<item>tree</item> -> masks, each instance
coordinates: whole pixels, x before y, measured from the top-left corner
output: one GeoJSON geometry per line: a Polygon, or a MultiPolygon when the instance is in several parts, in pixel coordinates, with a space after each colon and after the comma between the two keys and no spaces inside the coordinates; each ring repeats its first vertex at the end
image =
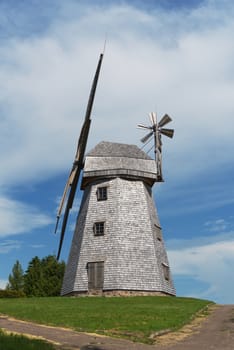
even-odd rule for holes
{"type": "Polygon", "coordinates": [[[30,261],[24,279],[24,291],[27,296],[56,296],[60,294],[65,267],[65,263],[57,261],[55,256],[50,255],[40,260],[37,256],[30,261]]]}
{"type": "Polygon", "coordinates": [[[11,290],[22,292],[24,288],[24,272],[21,265],[19,261],[17,260],[12,269],[12,273],[9,275],[8,279],[8,283],[6,289],[11,290]]]}
{"type": "Polygon", "coordinates": [[[26,271],[24,277],[24,291],[27,296],[42,296],[43,292],[41,287],[42,275],[41,263],[40,259],[36,256],[30,261],[28,265],[28,269],[26,271]]]}
{"type": "Polygon", "coordinates": [[[49,255],[41,260],[42,272],[43,276],[42,281],[42,287],[43,291],[46,296],[55,296],[60,295],[61,288],[62,286],[62,282],[65,269],[65,263],[63,262],[58,262],[55,256],[49,255]]]}

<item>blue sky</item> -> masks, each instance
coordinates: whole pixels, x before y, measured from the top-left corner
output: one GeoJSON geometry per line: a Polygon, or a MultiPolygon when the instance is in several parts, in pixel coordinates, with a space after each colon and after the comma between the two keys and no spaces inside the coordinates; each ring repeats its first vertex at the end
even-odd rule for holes
{"type": "MultiPolygon", "coordinates": [[[[0,286],[4,287],[14,262],[18,259],[26,270],[29,261],[36,255],[41,257],[57,252],[59,236],[53,234],[57,207],[75,154],[76,144],[85,110],[91,83],[100,53],[107,35],[107,44],[93,114],[88,150],[102,140],[136,144],[140,146],[142,131],[136,128],[137,123],[148,123],[148,112],[155,111],[161,116],[167,113],[174,119],[170,126],[175,128],[174,140],[163,139],[163,168],[165,183],[155,185],[154,193],[176,288],[178,295],[199,297],[213,300],[219,303],[234,303],[233,291],[234,287],[233,269],[234,261],[234,218],[233,207],[234,199],[233,180],[234,176],[233,153],[234,105],[233,101],[234,81],[234,49],[233,40],[234,20],[234,5],[231,0],[177,1],[117,1],[1,0],[0,5],[0,164],[0,286]]],[[[80,200],[77,196],[66,234],[62,256],[66,261],[80,200]]]]}

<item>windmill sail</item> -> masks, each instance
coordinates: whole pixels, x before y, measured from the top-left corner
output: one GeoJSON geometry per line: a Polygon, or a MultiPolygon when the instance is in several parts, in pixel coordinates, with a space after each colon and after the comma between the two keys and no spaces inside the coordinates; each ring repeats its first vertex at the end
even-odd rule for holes
{"type": "Polygon", "coordinates": [[[90,118],[92,110],[96,89],[100,72],[103,57],[103,53],[100,55],[95,75],[93,81],[90,93],[84,121],[80,134],[78,142],[77,149],[74,162],[68,180],[66,184],[57,215],[57,219],[55,231],[57,230],[58,224],[67,195],[69,191],[65,210],[64,214],[60,237],[59,247],[57,255],[57,259],[59,259],[63,242],[65,232],[68,218],[69,212],[72,207],[81,170],[82,170],[84,161],[84,156],[86,148],[91,121],[91,118],[90,118]]]}

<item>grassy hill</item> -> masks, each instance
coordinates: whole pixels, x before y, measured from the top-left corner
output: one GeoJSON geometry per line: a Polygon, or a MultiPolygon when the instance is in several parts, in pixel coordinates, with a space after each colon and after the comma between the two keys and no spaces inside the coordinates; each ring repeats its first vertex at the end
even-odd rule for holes
{"type": "Polygon", "coordinates": [[[190,298],[170,297],[145,297],[90,297],[72,298],[62,297],[40,298],[0,299],[0,313],[9,315],[19,319],[33,321],[37,323],[70,328],[80,331],[89,332],[94,332],[102,334],[129,338],[133,340],[150,343],[150,335],[155,332],[167,329],[175,330],[181,328],[184,324],[189,323],[200,310],[205,309],[211,302],[204,300],[190,298]]]}

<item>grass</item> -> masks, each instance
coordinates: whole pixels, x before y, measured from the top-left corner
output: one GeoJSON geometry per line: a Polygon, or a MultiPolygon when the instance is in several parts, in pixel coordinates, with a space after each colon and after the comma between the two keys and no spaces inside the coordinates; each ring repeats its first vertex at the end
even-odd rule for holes
{"type": "Polygon", "coordinates": [[[197,312],[203,309],[210,303],[209,301],[190,298],[156,297],[145,296],[143,297],[93,297],[71,298],[66,297],[46,298],[0,299],[0,313],[9,315],[22,320],[29,320],[37,323],[70,328],[74,329],[78,331],[92,332],[129,338],[133,340],[148,343],[150,342],[149,335],[155,332],[167,329],[175,330],[180,328],[191,320],[197,312]]]}
{"type": "Polygon", "coordinates": [[[55,349],[52,345],[41,340],[35,339],[29,339],[23,336],[10,334],[11,335],[3,333],[0,329],[0,349],[5,350],[53,350],[55,349]]]}

